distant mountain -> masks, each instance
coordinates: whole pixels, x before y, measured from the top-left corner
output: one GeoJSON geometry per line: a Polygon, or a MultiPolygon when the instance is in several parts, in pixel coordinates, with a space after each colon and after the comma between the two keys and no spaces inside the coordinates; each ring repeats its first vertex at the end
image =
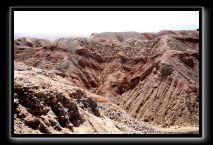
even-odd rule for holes
{"type": "Polygon", "coordinates": [[[43,39],[56,40],[54,39],[62,38],[77,37],[89,37],[89,34],[47,34],[33,33],[34,34],[28,33],[15,33],[14,35],[14,39],[20,38],[23,37],[31,37],[43,39]]]}

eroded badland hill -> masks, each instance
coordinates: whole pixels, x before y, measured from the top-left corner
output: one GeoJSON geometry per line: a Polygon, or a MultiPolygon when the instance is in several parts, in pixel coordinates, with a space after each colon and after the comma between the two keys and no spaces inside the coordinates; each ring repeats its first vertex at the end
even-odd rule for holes
{"type": "Polygon", "coordinates": [[[198,133],[199,119],[199,32],[195,30],[188,30],[186,31],[162,31],[155,33],[121,32],[108,32],[98,34],[94,33],[88,38],[62,38],[52,41],[41,39],[24,37],[14,40],[14,127],[15,133],[70,133],[132,133],[147,134],[170,133],[198,133]]]}

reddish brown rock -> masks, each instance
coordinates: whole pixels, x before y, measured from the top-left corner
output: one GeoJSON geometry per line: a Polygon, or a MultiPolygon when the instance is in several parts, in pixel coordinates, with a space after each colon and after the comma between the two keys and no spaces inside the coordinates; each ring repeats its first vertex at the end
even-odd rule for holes
{"type": "MultiPolygon", "coordinates": [[[[122,32],[116,33],[95,33],[89,38],[64,38],[38,45],[37,42],[27,39],[15,40],[15,52],[14,50],[15,61],[19,61],[31,66],[49,71],[58,75],[84,90],[109,99],[113,103],[117,104],[122,108],[132,117],[142,122],[145,121],[160,126],[172,126],[176,125],[183,126],[198,126],[199,124],[199,40],[199,32],[195,30],[185,31],[171,31],[167,30],[154,33],[122,32]]],[[[61,127],[71,124],[75,126],[81,126],[83,120],[74,117],[74,121],[70,121],[69,116],[81,116],[78,114],[61,113],[63,117],[58,118],[60,124],[65,124],[61,127]]],[[[85,98],[78,102],[81,108],[87,108],[86,110],[97,117],[102,115],[95,110],[96,103],[85,98]],[[90,107],[86,107],[85,103],[90,105],[90,107]]],[[[35,108],[31,109],[30,113],[35,114],[38,112],[44,115],[49,110],[44,106],[34,104],[35,108]]],[[[55,110],[52,108],[53,112],[58,112],[61,108],[62,112],[66,112],[63,108],[63,104],[57,104],[55,110]]],[[[50,74],[44,74],[51,78],[50,74]]],[[[24,118],[27,115],[19,115],[24,118]]],[[[23,68],[23,71],[27,70],[27,68],[23,68]]],[[[46,128],[43,124],[41,127],[46,128]]]]}

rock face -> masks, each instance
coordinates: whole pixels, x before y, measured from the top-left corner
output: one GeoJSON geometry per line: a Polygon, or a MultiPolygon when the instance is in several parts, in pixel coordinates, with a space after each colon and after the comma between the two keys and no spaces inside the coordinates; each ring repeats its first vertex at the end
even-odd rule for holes
{"type": "Polygon", "coordinates": [[[49,71],[28,66],[22,63],[15,61],[14,76],[14,102],[13,106],[14,118],[14,134],[27,134],[31,133],[36,134],[40,134],[44,133],[51,134],[62,134],[85,133],[121,133],[119,134],[135,133],[139,134],[144,133],[149,133],[156,134],[161,132],[153,128],[147,124],[144,124],[137,121],[128,116],[123,109],[109,101],[109,100],[101,96],[93,94],[78,87],[69,81],[58,75],[53,71],[49,71]],[[132,125],[134,121],[138,125],[132,125]]]}
{"type": "MultiPolygon", "coordinates": [[[[147,124],[165,128],[174,126],[185,127],[199,127],[199,32],[195,30],[189,31],[161,31],[157,33],[117,32],[109,32],[98,34],[94,33],[90,38],[63,38],[53,41],[39,40],[32,38],[24,38],[15,40],[14,57],[15,61],[14,88],[15,122],[15,127],[21,126],[25,126],[28,131],[39,133],[79,133],[83,132],[90,133],[110,133],[110,131],[105,123],[110,122],[115,124],[110,126],[115,132],[124,133],[163,133],[147,126],[147,124]],[[49,123],[49,119],[56,123],[55,127],[49,123]],[[126,125],[122,125],[122,120],[126,120],[126,125]],[[129,125],[134,121],[135,126],[129,125]]],[[[20,133],[18,128],[16,133],[20,133]]]]}

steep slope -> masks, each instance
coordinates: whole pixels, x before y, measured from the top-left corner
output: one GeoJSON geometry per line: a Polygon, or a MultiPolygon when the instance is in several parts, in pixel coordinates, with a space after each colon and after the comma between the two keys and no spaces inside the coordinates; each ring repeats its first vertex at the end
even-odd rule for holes
{"type": "Polygon", "coordinates": [[[140,33],[130,32],[108,33],[94,34],[89,38],[62,38],[38,47],[34,44],[31,46],[15,46],[14,56],[16,61],[22,62],[30,66],[48,70],[62,77],[77,87],[106,99],[110,102],[121,107],[123,111],[140,122],[146,122],[156,126],[164,127],[177,126],[183,127],[186,126],[199,126],[199,35],[198,31],[190,30],[192,31],[161,31],[157,33],[140,33]]]}
{"type": "Polygon", "coordinates": [[[122,133],[143,133],[155,134],[161,132],[144,123],[141,123],[129,117],[125,112],[125,111],[105,98],[83,90],[72,83],[50,71],[48,71],[27,66],[24,64],[19,62],[15,62],[14,75],[15,78],[14,83],[14,128],[16,134],[23,133],[34,133],[39,134],[43,133],[54,134],[62,133],[66,134],[81,133],[122,133]]]}

